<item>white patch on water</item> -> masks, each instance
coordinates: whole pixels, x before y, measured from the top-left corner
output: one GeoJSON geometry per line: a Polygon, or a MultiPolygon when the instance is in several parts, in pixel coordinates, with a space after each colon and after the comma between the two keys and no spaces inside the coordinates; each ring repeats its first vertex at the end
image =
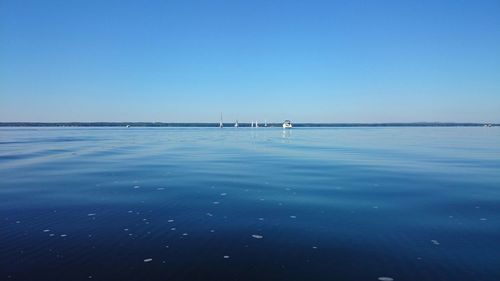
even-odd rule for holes
{"type": "Polygon", "coordinates": [[[227,255],[226,255],[222,257],[225,259],[229,259],[231,257],[227,255]]]}
{"type": "Polygon", "coordinates": [[[89,213],[88,216],[95,216],[97,214],[95,213],[89,213]]]}
{"type": "Polygon", "coordinates": [[[146,258],[145,260],[144,258],[144,262],[148,263],[146,262],[150,262],[154,259],[150,258],[146,258]]]}
{"type": "Polygon", "coordinates": [[[261,239],[264,237],[261,235],[253,234],[252,237],[256,239],[261,239]]]}
{"type": "Polygon", "coordinates": [[[439,244],[441,243],[436,240],[431,240],[431,244],[432,243],[435,245],[441,245],[439,244]]]}
{"type": "Polygon", "coordinates": [[[390,277],[378,277],[378,280],[381,281],[393,281],[394,279],[390,277]]]}

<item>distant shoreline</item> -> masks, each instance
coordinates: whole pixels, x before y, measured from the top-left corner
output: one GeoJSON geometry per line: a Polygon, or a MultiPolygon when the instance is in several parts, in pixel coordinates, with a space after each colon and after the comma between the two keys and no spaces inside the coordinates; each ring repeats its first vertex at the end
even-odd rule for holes
{"type": "MultiPolygon", "coordinates": [[[[126,126],[135,127],[218,127],[220,123],[174,123],[152,122],[0,122],[0,127],[128,127],[126,126]]],[[[293,127],[480,127],[489,126],[493,127],[500,126],[498,123],[464,123],[442,122],[415,122],[411,123],[294,123],[293,127]]],[[[281,123],[268,123],[267,127],[281,127],[281,123]]],[[[239,123],[239,127],[251,127],[251,123],[239,123]]],[[[224,123],[224,127],[233,127],[234,123],[224,123]]],[[[263,122],[258,127],[264,127],[263,122]]]]}

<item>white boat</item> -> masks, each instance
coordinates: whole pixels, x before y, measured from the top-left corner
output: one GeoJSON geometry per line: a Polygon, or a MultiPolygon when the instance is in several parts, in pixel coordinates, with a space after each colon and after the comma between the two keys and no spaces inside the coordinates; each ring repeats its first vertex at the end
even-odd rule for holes
{"type": "Polygon", "coordinates": [[[251,125],[251,127],[254,127],[254,124],[252,120],[251,125]]]}
{"type": "Polygon", "coordinates": [[[238,121],[237,119],[234,125],[234,127],[239,127],[238,121]]]}
{"type": "Polygon", "coordinates": [[[255,123],[255,127],[259,127],[258,124],[257,120],[255,123]]]}
{"type": "Polygon", "coordinates": [[[223,125],[222,112],[220,118],[219,128],[223,128],[223,125]]]}
{"type": "Polygon", "coordinates": [[[292,124],[290,120],[286,120],[282,123],[284,124],[282,125],[284,129],[287,129],[292,128],[292,124]]]}

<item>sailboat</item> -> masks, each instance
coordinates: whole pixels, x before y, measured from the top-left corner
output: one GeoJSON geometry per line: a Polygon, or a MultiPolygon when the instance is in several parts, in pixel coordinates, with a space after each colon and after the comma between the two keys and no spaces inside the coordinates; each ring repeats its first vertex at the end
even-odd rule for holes
{"type": "Polygon", "coordinates": [[[237,119],[234,125],[234,127],[239,127],[238,121],[237,119]]]}
{"type": "Polygon", "coordinates": [[[267,126],[267,120],[265,120],[264,125],[266,128],[267,126]]]}
{"type": "Polygon", "coordinates": [[[223,128],[223,125],[222,112],[220,118],[219,128],[223,128]]]}
{"type": "Polygon", "coordinates": [[[259,127],[258,124],[257,120],[255,123],[255,127],[259,127]]]}
{"type": "Polygon", "coordinates": [[[254,127],[254,124],[252,120],[251,123],[251,127],[254,127]]]}

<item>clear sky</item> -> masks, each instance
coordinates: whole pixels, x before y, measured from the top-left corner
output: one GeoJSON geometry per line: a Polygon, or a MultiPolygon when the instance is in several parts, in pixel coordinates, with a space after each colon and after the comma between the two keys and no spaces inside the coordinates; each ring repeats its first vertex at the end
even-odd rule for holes
{"type": "Polygon", "coordinates": [[[402,122],[423,121],[500,122],[500,1],[421,0],[325,1],[219,0],[195,1],[142,1],[64,0],[58,1],[0,0],[0,121],[109,121],[218,122],[221,111],[226,121],[248,122],[255,120],[281,121],[286,118],[296,122],[402,122]]]}

